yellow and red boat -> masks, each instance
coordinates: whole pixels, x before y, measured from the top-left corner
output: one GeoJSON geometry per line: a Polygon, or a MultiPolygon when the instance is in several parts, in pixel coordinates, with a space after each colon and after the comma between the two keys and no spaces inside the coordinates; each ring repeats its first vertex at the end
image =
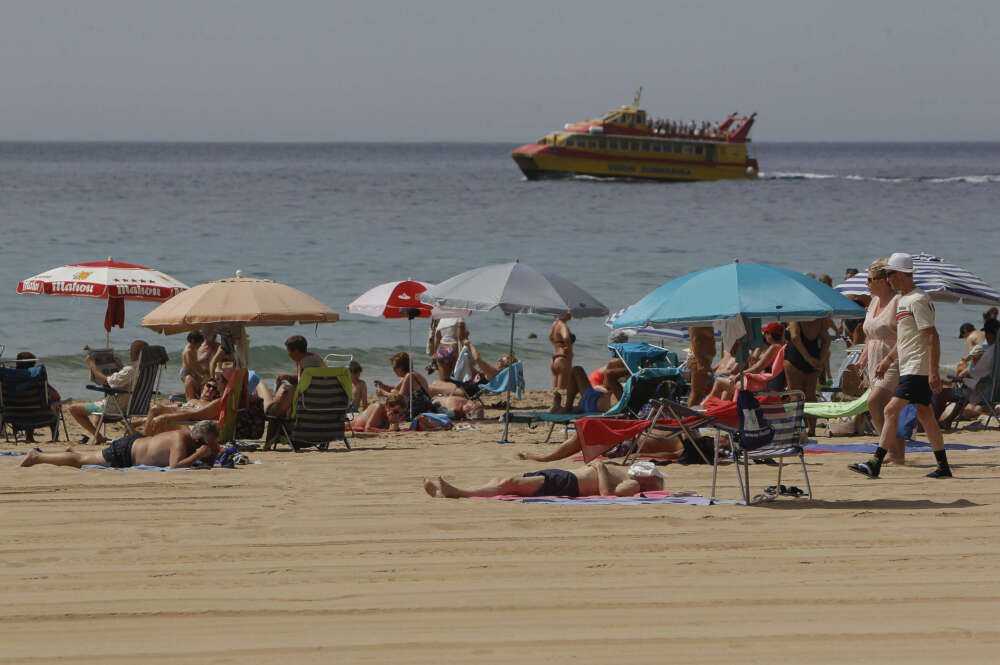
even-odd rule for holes
{"type": "Polygon", "coordinates": [[[600,118],[566,125],[563,130],[546,135],[533,144],[522,145],[512,152],[512,157],[529,180],[582,175],[597,177],[618,177],[670,181],[705,181],[725,179],[755,179],[758,175],[758,165],[753,153],[749,134],[757,114],[742,116],[733,114],[717,125],[672,122],[652,119],[638,105],[642,91],[641,87],[632,104],[609,112],[600,118]]]}

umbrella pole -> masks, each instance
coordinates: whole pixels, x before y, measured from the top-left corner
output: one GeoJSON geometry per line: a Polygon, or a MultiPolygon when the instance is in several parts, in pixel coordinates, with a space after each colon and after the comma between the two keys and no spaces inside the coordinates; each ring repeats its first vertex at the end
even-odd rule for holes
{"type": "Polygon", "coordinates": [[[502,438],[498,443],[514,443],[508,439],[508,434],[510,418],[511,386],[512,381],[515,380],[513,368],[513,347],[515,322],[516,314],[511,312],[511,327],[509,353],[508,378],[506,394],[506,403],[504,423],[504,428],[502,438]]]}
{"type": "Polygon", "coordinates": [[[414,370],[413,366],[412,349],[412,317],[408,317],[408,357],[410,374],[409,387],[409,398],[408,402],[409,412],[409,419],[412,423],[413,417],[413,407],[412,403],[413,391],[413,381],[412,374],[414,370]]]}

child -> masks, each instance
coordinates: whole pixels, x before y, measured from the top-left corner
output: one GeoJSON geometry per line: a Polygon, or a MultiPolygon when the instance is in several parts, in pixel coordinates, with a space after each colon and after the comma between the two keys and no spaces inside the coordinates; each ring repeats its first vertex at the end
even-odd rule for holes
{"type": "Polygon", "coordinates": [[[364,411],[368,406],[368,401],[367,388],[365,382],[361,380],[360,376],[363,369],[359,362],[352,360],[349,364],[349,371],[351,376],[353,399],[354,406],[360,411],[364,411]]]}

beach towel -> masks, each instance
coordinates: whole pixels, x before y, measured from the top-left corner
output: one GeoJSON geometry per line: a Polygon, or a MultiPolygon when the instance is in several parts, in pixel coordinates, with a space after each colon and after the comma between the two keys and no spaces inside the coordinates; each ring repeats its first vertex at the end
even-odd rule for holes
{"type": "MultiPolygon", "coordinates": [[[[804,445],[805,453],[868,453],[873,454],[878,447],[877,443],[842,444],[817,443],[804,445]]],[[[945,443],[945,449],[958,451],[977,450],[986,450],[1000,448],[1000,446],[979,446],[967,444],[951,443],[945,443]]],[[[907,440],[906,445],[906,452],[933,452],[930,444],[921,441],[907,440]]]]}
{"type": "Polygon", "coordinates": [[[627,505],[654,504],[679,504],[703,506],[718,504],[734,504],[736,501],[720,501],[694,493],[684,492],[673,492],[665,490],[661,491],[645,492],[638,495],[628,497],[606,496],[596,496],[572,498],[547,496],[529,497],[524,497],[512,495],[503,495],[489,498],[495,500],[528,503],[568,505],[606,505],[610,504],[627,505]]]}
{"type": "Polygon", "coordinates": [[[859,415],[868,411],[867,399],[870,392],[870,388],[861,396],[853,400],[846,402],[829,402],[825,401],[817,402],[807,402],[804,406],[804,414],[807,416],[821,418],[832,418],[853,417],[859,415]]]}

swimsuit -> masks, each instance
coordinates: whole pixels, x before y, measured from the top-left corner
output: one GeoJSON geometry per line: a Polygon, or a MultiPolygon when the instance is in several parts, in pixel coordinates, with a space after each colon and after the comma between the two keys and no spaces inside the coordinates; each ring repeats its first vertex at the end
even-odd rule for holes
{"type": "Polygon", "coordinates": [[[102,455],[107,465],[113,468],[126,468],[134,466],[132,455],[132,448],[135,441],[144,435],[134,434],[122,437],[111,442],[109,446],[102,451],[102,455]]]}
{"type": "Polygon", "coordinates": [[[589,375],[589,383],[593,386],[603,385],[605,378],[604,374],[599,368],[589,375]]]}
{"type": "Polygon", "coordinates": [[[533,496],[555,496],[576,497],[580,496],[579,486],[577,477],[571,472],[560,469],[545,469],[540,471],[524,473],[522,477],[529,477],[542,476],[544,480],[543,484],[533,496]]]}
{"type": "Polygon", "coordinates": [[[441,345],[437,350],[434,356],[436,360],[443,362],[450,361],[457,358],[458,350],[456,346],[445,346],[441,345]]]}
{"type": "MultiPolygon", "coordinates": [[[[812,374],[820,371],[811,365],[802,355],[793,343],[790,341],[786,344],[784,359],[805,374],[812,374]]],[[[800,336],[800,340],[808,353],[815,358],[819,358],[820,354],[820,341],[819,336],[811,339],[804,336],[800,336]]]]}
{"type": "Polygon", "coordinates": [[[581,395],[578,404],[578,409],[583,413],[596,413],[600,411],[598,407],[598,402],[604,394],[589,385],[581,395]]]}

